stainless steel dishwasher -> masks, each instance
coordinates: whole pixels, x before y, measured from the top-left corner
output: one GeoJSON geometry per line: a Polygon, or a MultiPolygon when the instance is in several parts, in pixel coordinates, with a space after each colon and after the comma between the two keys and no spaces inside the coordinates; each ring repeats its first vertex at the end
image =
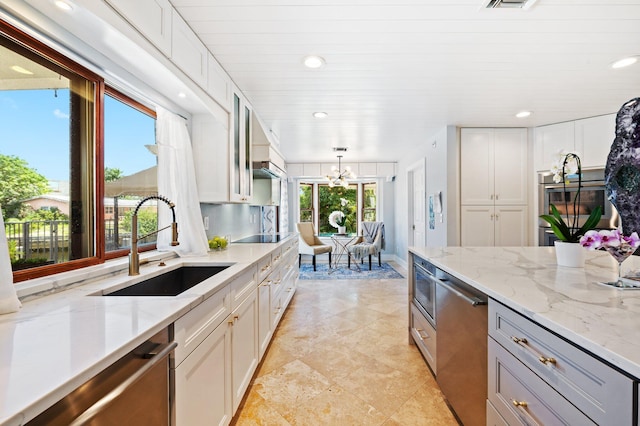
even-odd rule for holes
{"type": "Polygon", "coordinates": [[[170,425],[169,378],[169,358],[178,343],[172,341],[172,328],[167,328],[158,333],[84,384],[28,423],[28,426],[42,425],[53,426],[73,426],[88,425],[95,426],[118,425],[155,426],[170,425]]]}
{"type": "Polygon", "coordinates": [[[488,321],[487,296],[451,275],[439,270],[436,281],[437,364],[438,366],[436,379],[442,391],[461,422],[466,426],[486,425],[487,375],[487,345],[488,321]]]}

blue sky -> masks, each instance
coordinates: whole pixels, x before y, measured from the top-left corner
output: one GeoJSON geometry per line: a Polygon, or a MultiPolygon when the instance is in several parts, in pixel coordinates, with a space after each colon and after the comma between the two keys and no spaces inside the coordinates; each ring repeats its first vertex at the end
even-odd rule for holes
{"type": "MultiPolygon", "coordinates": [[[[53,90],[20,90],[0,91],[0,153],[7,155],[15,155],[27,161],[29,165],[50,180],[69,180],[69,90],[57,90],[57,98],[53,90]]],[[[126,176],[156,164],[156,159],[143,145],[155,143],[154,132],[155,120],[111,98],[105,96],[105,167],[120,168],[126,176]]]]}

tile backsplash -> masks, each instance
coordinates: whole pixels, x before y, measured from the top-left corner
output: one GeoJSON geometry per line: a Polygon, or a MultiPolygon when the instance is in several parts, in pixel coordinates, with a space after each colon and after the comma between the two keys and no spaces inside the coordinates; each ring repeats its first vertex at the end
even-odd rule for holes
{"type": "Polygon", "coordinates": [[[208,217],[209,226],[206,232],[208,239],[215,235],[230,235],[232,241],[251,235],[260,233],[261,211],[259,206],[253,206],[242,204],[206,204],[202,203],[201,208],[202,218],[208,217]]]}

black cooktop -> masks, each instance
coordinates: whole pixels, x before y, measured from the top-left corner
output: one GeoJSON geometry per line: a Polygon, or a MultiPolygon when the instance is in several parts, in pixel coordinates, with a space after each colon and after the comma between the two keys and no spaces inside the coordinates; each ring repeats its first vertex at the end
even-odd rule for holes
{"type": "Polygon", "coordinates": [[[247,237],[243,238],[239,240],[234,241],[234,243],[276,243],[286,238],[288,235],[270,234],[257,234],[247,237]]]}

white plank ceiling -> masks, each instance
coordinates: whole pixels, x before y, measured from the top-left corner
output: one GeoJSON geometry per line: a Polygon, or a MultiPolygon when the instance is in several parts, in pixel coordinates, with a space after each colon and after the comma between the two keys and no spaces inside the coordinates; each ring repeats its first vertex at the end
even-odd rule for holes
{"type": "Polygon", "coordinates": [[[615,112],[626,100],[640,96],[640,64],[615,71],[609,64],[625,56],[640,55],[640,0],[539,0],[529,9],[480,9],[482,0],[171,0],[173,4],[246,95],[267,127],[277,135],[287,161],[335,160],[334,146],[348,146],[344,161],[394,161],[410,155],[413,147],[430,142],[435,132],[445,126],[530,127],[615,112]],[[301,64],[304,55],[321,55],[327,62],[321,69],[308,69],[301,64]],[[517,119],[514,114],[524,109],[534,112],[528,119],[517,119]],[[311,117],[314,111],[325,111],[329,116],[322,120],[311,117]]]}

